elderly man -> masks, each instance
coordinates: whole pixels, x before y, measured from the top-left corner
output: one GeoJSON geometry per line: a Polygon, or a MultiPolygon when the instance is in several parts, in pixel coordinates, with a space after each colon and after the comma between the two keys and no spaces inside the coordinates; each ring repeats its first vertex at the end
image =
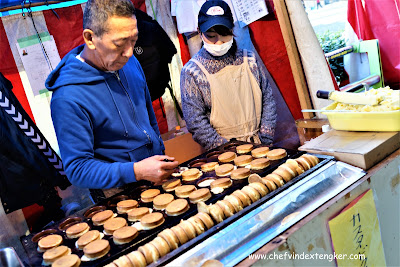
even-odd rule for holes
{"type": "Polygon", "coordinates": [[[57,67],[47,78],[46,87],[53,92],[51,107],[52,117],[66,173],[71,183],[77,186],[89,188],[113,188],[141,180],[146,180],[159,184],[169,177],[178,164],[172,157],[163,155],[164,147],[157,124],[144,74],[136,58],[132,57],[135,44],[138,37],[137,22],[133,5],[130,0],[89,0],[86,5],[83,20],[83,36],[85,44],[74,49],[65,56],[57,67]]]}

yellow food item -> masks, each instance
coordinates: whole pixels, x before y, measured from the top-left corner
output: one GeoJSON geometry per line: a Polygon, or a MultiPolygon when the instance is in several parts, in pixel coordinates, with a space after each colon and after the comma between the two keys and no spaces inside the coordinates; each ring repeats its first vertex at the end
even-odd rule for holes
{"type": "Polygon", "coordinates": [[[379,104],[374,106],[368,105],[362,105],[346,104],[339,102],[334,110],[350,110],[356,112],[380,112],[400,110],[400,90],[392,90],[389,86],[383,87],[385,88],[371,89],[363,94],[369,96],[377,96],[379,100],[379,104]]]}

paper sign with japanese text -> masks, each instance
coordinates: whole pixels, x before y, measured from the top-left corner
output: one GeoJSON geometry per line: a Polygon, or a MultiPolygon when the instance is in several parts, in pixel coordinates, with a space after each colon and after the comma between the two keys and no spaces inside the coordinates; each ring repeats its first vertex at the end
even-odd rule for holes
{"type": "Polygon", "coordinates": [[[337,266],[359,266],[363,267],[370,266],[386,266],[380,230],[379,223],[372,190],[368,190],[354,200],[334,218],[329,221],[329,226],[334,250],[336,254],[346,255],[345,257],[337,258],[337,266]]]}

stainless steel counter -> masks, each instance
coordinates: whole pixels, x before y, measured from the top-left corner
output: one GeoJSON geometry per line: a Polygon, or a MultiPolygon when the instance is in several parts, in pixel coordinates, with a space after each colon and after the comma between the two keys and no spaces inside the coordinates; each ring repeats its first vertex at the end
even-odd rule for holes
{"type": "Polygon", "coordinates": [[[365,175],[366,173],[360,169],[342,162],[332,161],[304,178],[300,181],[247,214],[170,262],[167,266],[198,266],[208,259],[218,259],[226,266],[233,266],[267,243],[342,191],[365,175]]]}

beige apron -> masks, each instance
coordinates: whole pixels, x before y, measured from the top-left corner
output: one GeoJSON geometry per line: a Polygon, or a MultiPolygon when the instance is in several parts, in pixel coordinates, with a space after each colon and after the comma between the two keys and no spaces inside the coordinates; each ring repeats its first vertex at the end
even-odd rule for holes
{"type": "Polygon", "coordinates": [[[258,134],[260,124],[262,107],[262,92],[256,80],[249,67],[247,55],[247,50],[243,50],[244,56],[243,64],[237,66],[233,65],[227,66],[215,74],[210,74],[198,60],[191,59],[195,64],[199,66],[205,75],[210,85],[211,97],[211,111],[210,122],[213,128],[223,137],[228,140],[232,138],[243,141],[261,143],[258,134]]]}

